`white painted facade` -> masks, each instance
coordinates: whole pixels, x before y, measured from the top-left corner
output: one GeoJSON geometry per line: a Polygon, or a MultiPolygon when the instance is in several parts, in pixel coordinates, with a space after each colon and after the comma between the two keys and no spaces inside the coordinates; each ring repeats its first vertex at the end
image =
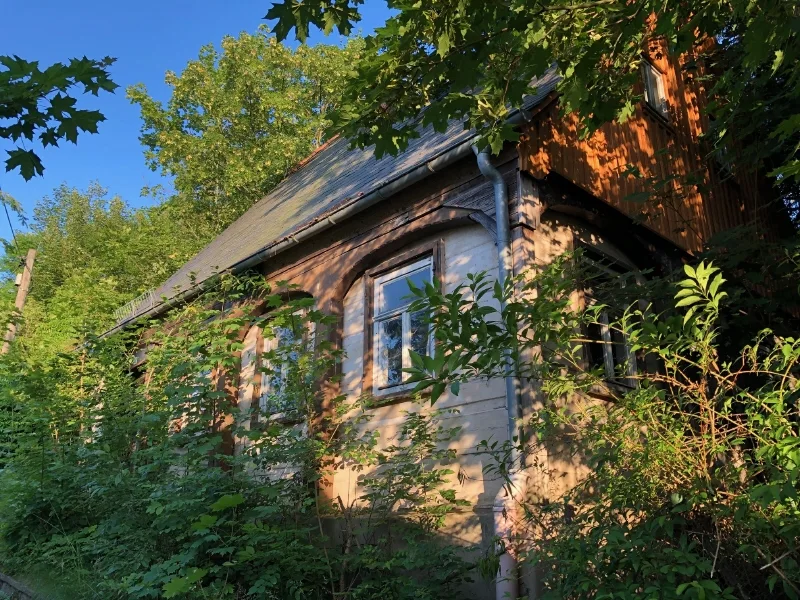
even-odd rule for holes
{"type": "MultiPolygon", "coordinates": [[[[458,467],[465,477],[460,485],[454,476],[453,486],[461,498],[469,501],[474,508],[489,507],[503,483],[499,477],[483,474],[483,466],[488,457],[479,455],[475,449],[482,440],[497,441],[502,444],[507,438],[505,399],[505,387],[502,379],[478,380],[462,385],[458,397],[447,390],[434,406],[438,409],[457,409],[457,413],[442,418],[443,427],[461,427],[460,435],[449,446],[458,452],[458,467]]],[[[489,233],[481,226],[476,224],[447,231],[435,237],[443,245],[444,265],[438,265],[444,284],[444,290],[447,294],[466,281],[467,274],[487,271],[490,278],[497,278],[497,250],[489,233]]],[[[365,309],[366,303],[364,280],[359,277],[346,295],[344,305],[343,348],[346,355],[342,367],[342,392],[350,402],[356,400],[365,392],[362,388],[365,348],[365,309]]],[[[416,404],[409,399],[392,401],[370,410],[371,420],[363,426],[380,432],[379,447],[396,443],[397,433],[407,411],[425,409],[429,403],[416,404]]],[[[358,474],[343,470],[335,473],[333,496],[340,496],[346,505],[360,495],[357,484],[358,474]]]]}

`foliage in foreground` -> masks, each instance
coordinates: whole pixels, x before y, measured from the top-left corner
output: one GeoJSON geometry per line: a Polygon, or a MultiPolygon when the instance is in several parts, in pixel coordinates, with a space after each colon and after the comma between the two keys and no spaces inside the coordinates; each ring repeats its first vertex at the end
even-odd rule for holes
{"type": "MultiPolygon", "coordinates": [[[[431,387],[433,396],[470,378],[505,373],[505,350],[511,352],[520,378],[541,381],[541,391],[518,447],[545,486],[532,491],[536,500],[519,500],[518,551],[539,570],[547,599],[652,598],[800,598],[800,501],[798,494],[800,467],[800,432],[798,426],[800,339],[789,313],[779,314],[797,303],[760,305],[761,314],[748,314],[747,285],[728,285],[717,267],[702,261],[694,267],[687,265],[681,280],[621,281],[623,275],[609,277],[609,270],[565,256],[527,281],[510,282],[503,290],[479,274],[452,294],[419,291],[418,308],[432,311],[439,344],[434,358],[418,358],[414,374],[420,389],[431,387]],[[592,369],[587,365],[586,346],[603,346],[628,354],[611,378],[604,365],[592,369]],[[559,483],[561,465],[577,462],[584,467],[583,481],[571,488],[559,483]],[[585,311],[573,311],[575,281],[583,281],[595,300],[585,311]],[[493,295],[508,302],[506,310],[480,304],[480,298],[493,295]],[[608,321],[609,335],[600,340],[588,336],[589,330],[608,321]],[[759,319],[771,319],[779,329],[753,327],[759,319]]],[[[510,464],[511,445],[482,444],[508,479],[519,466],[510,464]]],[[[793,272],[797,273],[797,249],[784,254],[793,272]]],[[[787,281],[795,292],[796,277],[787,281]]]]}
{"type": "MultiPolygon", "coordinates": [[[[43,589],[49,576],[67,598],[449,598],[468,577],[468,566],[455,548],[439,546],[432,535],[449,512],[463,504],[446,484],[452,453],[440,447],[455,434],[438,413],[423,415],[413,403],[397,440],[381,440],[362,426],[369,420],[363,406],[335,398],[324,429],[315,412],[322,398],[312,385],[339,360],[339,353],[325,341],[330,319],[311,309],[309,299],[290,300],[248,280],[221,280],[218,291],[170,314],[167,327],[147,339],[149,372],[136,382],[130,372],[129,339],[89,339],[74,352],[60,355],[43,366],[27,364],[23,355],[13,354],[3,361],[2,419],[4,462],[0,477],[0,554],[4,568],[33,577],[43,589]],[[239,333],[252,326],[262,327],[266,337],[279,336],[282,342],[263,356],[270,394],[244,411],[232,404],[225,390],[233,381],[218,377],[221,368],[237,368],[242,345],[239,333]],[[362,483],[361,498],[326,497],[325,475],[347,466],[362,483]],[[253,302],[272,308],[266,316],[252,316],[253,302]]],[[[244,389],[262,378],[257,370],[244,389]]]]}
{"type": "MultiPolygon", "coordinates": [[[[29,362],[23,348],[2,361],[2,484],[0,496],[0,550],[4,567],[43,580],[47,572],[75,598],[448,598],[460,593],[470,571],[459,550],[437,544],[435,533],[449,513],[460,507],[448,465],[458,459],[445,443],[459,433],[447,427],[448,414],[413,403],[397,440],[382,440],[369,430],[369,402],[326,398],[318,385],[342,356],[327,340],[331,319],[313,309],[311,299],[272,293],[253,281],[225,277],[201,301],[178,309],[147,338],[94,340],[48,361],[29,362]],[[218,377],[221,370],[239,371],[243,332],[255,324],[280,341],[264,354],[268,388],[263,401],[232,406],[229,388],[255,383],[218,377]],[[359,500],[329,496],[325,477],[343,466],[354,470],[362,484],[359,500]],[[148,345],[148,374],[135,381],[130,369],[130,343],[148,345]],[[332,402],[326,420],[317,412],[323,400],[332,402]]],[[[520,378],[541,381],[534,413],[516,444],[543,486],[518,502],[516,538],[496,547],[516,550],[539,574],[547,598],[796,598],[800,580],[796,554],[800,531],[798,507],[798,365],[800,346],[790,308],[796,297],[797,249],[788,245],[753,272],[751,254],[738,261],[735,245],[713,255],[731,282],[706,260],[675,276],[645,278],[614,273],[613,267],[566,255],[533,275],[498,287],[479,274],[453,293],[417,289],[419,308],[429,310],[438,343],[433,357],[415,357],[414,376],[437,397],[471,378],[504,375],[509,350],[520,378]],[[586,346],[620,345],[623,335],[630,353],[613,376],[586,363],[586,346]],[[581,462],[584,478],[572,488],[560,485],[559,463],[581,462]],[[595,303],[575,311],[576,287],[590,290],[595,303]],[[608,321],[610,341],[593,339],[587,332],[608,321]],[[486,299],[507,300],[504,311],[486,299]]],[[[513,480],[512,445],[485,440],[478,446],[491,470],[513,480]]],[[[493,577],[497,557],[487,556],[481,571],[493,577]]]]}
{"type": "Polygon", "coordinates": [[[41,143],[42,147],[56,146],[64,140],[76,143],[80,132],[97,133],[98,124],[106,119],[99,111],[79,108],[73,93],[81,87],[84,94],[98,95],[100,91],[113,92],[118,86],[111,80],[108,68],[115,62],[114,58],[106,57],[101,60],[91,60],[86,57],[70,59],[68,63],[55,63],[42,70],[37,61],[27,61],[18,56],[1,55],[0,61],[0,139],[16,143],[22,141],[22,145],[6,151],[8,156],[5,162],[6,171],[18,170],[25,180],[30,180],[34,176],[43,174],[44,166],[39,155],[35,151],[25,147],[24,141],[41,143]]]}

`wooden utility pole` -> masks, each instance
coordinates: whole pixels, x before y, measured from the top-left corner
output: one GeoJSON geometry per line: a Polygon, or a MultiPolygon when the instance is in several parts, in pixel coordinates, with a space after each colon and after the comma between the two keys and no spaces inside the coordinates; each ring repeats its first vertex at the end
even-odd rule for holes
{"type": "Polygon", "coordinates": [[[25,262],[22,273],[17,276],[17,282],[18,289],[15,302],[15,312],[10,322],[4,338],[4,342],[0,350],[0,354],[4,354],[8,353],[11,343],[15,337],[17,328],[16,320],[21,316],[29,290],[36,253],[36,249],[29,249],[27,253],[25,262]]]}

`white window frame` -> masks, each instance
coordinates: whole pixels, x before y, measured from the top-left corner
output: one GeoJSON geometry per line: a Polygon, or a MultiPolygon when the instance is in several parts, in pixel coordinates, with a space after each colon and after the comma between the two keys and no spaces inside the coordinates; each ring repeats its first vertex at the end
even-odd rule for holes
{"type": "MultiPolygon", "coordinates": [[[[634,378],[637,372],[636,367],[636,359],[627,341],[627,337],[623,333],[624,342],[622,345],[625,361],[627,365],[627,371],[626,375],[621,377],[615,368],[614,355],[615,348],[612,342],[611,328],[609,324],[609,316],[607,311],[603,310],[598,314],[598,322],[600,328],[605,376],[607,381],[631,387],[636,387],[636,381],[634,378]]],[[[589,305],[595,304],[593,300],[590,300],[589,305]]]]}
{"type": "Polygon", "coordinates": [[[656,67],[646,59],[642,62],[641,69],[644,88],[644,97],[646,104],[664,118],[668,118],[668,104],[666,98],[664,86],[664,74],[656,67]]]}
{"type": "MultiPolygon", "coordinates": [[[[266,357],[268,353],[278,349],[282,336],[277,332],[273,335],[268,337],[262,333],[263,339],[260,357],[257,365],[261,372],[258,403],[260,416],[266,416],[270,421],[287,419],[290,415],[284,412],[267,414],[269,407],[268,402],[269,396],[276,392],[271,381],[272,375],[263,369],[273,370],[266,357]]],[[[306,332],[308,339],[305,341],[312,352],[315,345],[315,323],[310,323],[306,332]]],[[[285,360],[280,366],[280,380],[284,381],[288,374],[289,364],[285,360]]],[[[300,309],[292,314],[302,319],[308,314],[307,309],[300,309]]],[[[265,328],[276,329],[274,324],[268,323],[265,328]]]]}
{"type": "MultiPolygon", "coordinates": [[[[373,394],[377,396],[410,390],[417,384],[413,382],[405,384],[406,372],[401,374],[401,383],[390,385],[388,381],[388,366],[380,333],[380,324],[402,314],[402,344],[401,357],[403,370],[411,367],[410,349],[411,345],[410,302],[390,311],[381,311],[383,285],[407,276],[415,272],[428,268],[430,273],[430,283],[434,282],[434,264],[432,256],[427,256],[379,275],[373,279],[373,312],[371,321],[373,340],[373,394]]],[[[429,357],[433,351],[433,339],[429,325],[428,346],[427,350],[429,357]]]]}
{"type": "MultiPolygon", "coordinates": [[[[616,370],[614,360],[614,347],[608,311],[603,310],[598,313],[598,322],[600,329],[605,377],[608,382],[629,387],[637,387],[635,376],[637,372],[636,357],[632,351],[626,335],[622,334],[624,339],[623,348],[627,365],[627,373],[622,377],[616,370]]],[[[596,300],[584,288],[584,301],[587,308],[596,304],[596,300]]],[[[613,276],[620,274],[598,262],[593,261],[597,268],[613,276]]],[[[624,288],[624,280],[619,284],[624,288]]]]}

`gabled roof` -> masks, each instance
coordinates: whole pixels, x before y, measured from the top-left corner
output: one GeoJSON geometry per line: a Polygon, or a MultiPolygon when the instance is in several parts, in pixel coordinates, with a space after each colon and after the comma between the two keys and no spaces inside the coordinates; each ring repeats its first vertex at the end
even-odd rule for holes
{"type": "MultiPolygon", "coordinates": [[[[469,142],[477,135],[473,130],[465,130],[462,121],[452,121],[444,132],[437,132],[430,126],[423,129],[418,138],[411,140],[406,150],[396,156],[385,156],[379,160],[375,158],[373,149],[350,149],[347,139],[337,138],[322,147],[272,190],[269,194],[254,205],[142,302],[135,301],[115,329],[146,314],[156,314],[169,300],[183,295],[218,273],[233,269],[312,225],[376,192],[384,199],[390,194],[380,194],[381,190],[397,191],[391,185],[435,159],[469,142]]],[[[554,90],[559,78],[552,70],[536,82],[536,94],[525,98],[521,111],[529,110],[541,102],[554,90]]]]}

